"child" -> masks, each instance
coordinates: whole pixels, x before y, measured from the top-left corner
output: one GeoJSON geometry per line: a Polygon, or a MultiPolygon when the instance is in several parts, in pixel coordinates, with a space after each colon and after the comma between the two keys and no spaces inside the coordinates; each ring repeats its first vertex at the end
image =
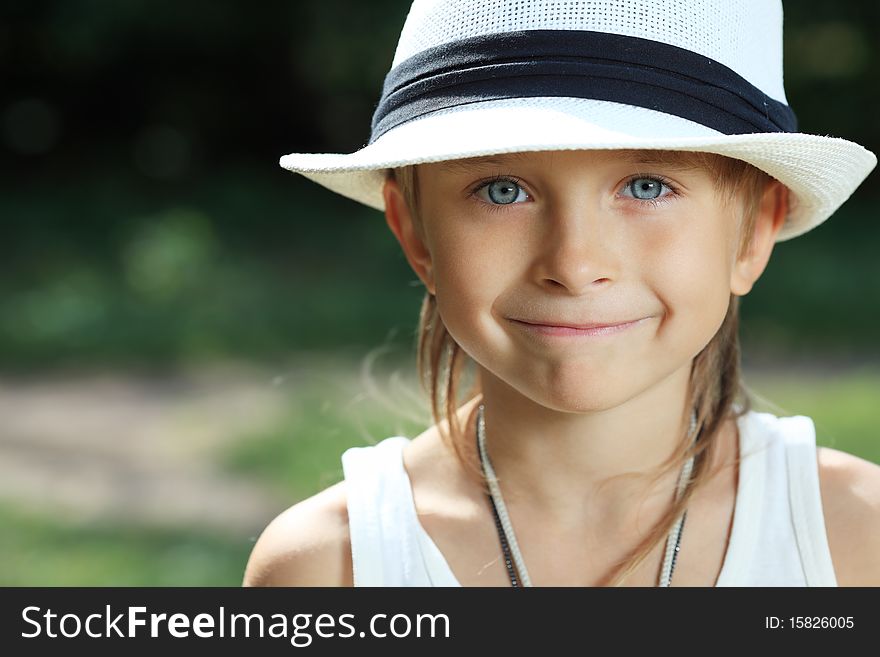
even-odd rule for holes
{"type": "Polygon", "coordinates": [[[837,450],[816,447],[813,422],[805,416],[781,417],[751,410],[739,373],[738,303],[762,274],[775,242],[793,238],[820,224],[842,204],[876,164],[874,154],[846,140],[799,133],[782,85],[782,6],[773,0],[619,0],[519,1],[416,0],[408,15],[373,121],[370,143],[354,154],[290,154],[280,163],[326,187],[380,210],[427,291],[419,320],[418,370],[430,394],[435,425],[413,440],[399,435],[343,453],[344,480],[280,514],[261,535],[248,562],[245,585],[418,586],[880,586],[880,467],[837,450]],[[467,366],[473,366],[473,384],[460,406],[460,384],[467,366]]]}

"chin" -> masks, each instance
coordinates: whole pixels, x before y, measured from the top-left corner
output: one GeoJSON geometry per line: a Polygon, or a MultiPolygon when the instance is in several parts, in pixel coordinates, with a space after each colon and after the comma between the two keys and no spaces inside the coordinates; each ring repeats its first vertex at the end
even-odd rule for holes
{"type": "Polygon", "coordinates": [[[530,397],[537,403],[549,409],[561,412],[584,414],[600,412],[616,407],[638,394],[638,390],[620,390],[618,385],[608,385],[608,381],[601,381],[594,384],[571,386],[549,385],[537,391],[531,391],[530,397]]]}

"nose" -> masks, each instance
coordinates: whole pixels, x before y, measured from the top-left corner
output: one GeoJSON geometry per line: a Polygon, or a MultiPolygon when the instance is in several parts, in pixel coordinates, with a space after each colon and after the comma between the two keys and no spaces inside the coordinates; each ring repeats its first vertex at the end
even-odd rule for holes
{"type": "Polygon", "coordinates": [[[540,244],[535,261],[534,272],[540,285],[565,289],[573,295],[579,295],[588,292],[591,287],[606,284],[616,279],[618,271],[618,260],[613,247],[613,230],[597,205],[586,201],[579,204],[557,208],[550,212],[540,224],[544,229],[539,236],[540,244]]]}

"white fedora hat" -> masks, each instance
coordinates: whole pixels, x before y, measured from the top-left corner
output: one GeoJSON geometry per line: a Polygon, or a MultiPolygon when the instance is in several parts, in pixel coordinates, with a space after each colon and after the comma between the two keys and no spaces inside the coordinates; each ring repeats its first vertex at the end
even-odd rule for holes
{"type": "Polygon", "coordinates": [[[782,58],[782,8],[780,0],[416,0],[410,9],[373,118],[370,141],[354,154],[294,153],[281,157],[281,166],[373,208],[384,210],[382,186],[390,167],[511,152],[584,149],[656,149],[712,152],[749,162],[784,183],[793,194],[789,215],[776,241],[797,237],[827,219],[852,193],[876,165],[876,155],[856,143],[839,138],[800,133],[784,92],[782,58]]]}

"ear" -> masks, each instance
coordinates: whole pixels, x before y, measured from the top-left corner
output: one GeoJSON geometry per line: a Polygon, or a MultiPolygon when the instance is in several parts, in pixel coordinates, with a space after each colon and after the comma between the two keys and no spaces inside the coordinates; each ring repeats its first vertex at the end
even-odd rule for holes
{"type": "Polygon", "coordinates": [[[422,281],[431,294],[435,294],[431,254],[424,240],[419,235],[404,197],[396,180],[387,177],[383,187],[386,222],[400,244],[409,263],[415,273],[422,281]]]}
{"type": "Polygon", "coordinates": [[[788,190],[780,181],[773,180],[768,184],[763,193],[755,219],[754,233],[747,252],[742,257],[738,257],[733,267],[730,284],[732,293],[739,296],[746,295],[763,272],[769,260],[777,235],[784,224],[788,211],[788,190]]]}

